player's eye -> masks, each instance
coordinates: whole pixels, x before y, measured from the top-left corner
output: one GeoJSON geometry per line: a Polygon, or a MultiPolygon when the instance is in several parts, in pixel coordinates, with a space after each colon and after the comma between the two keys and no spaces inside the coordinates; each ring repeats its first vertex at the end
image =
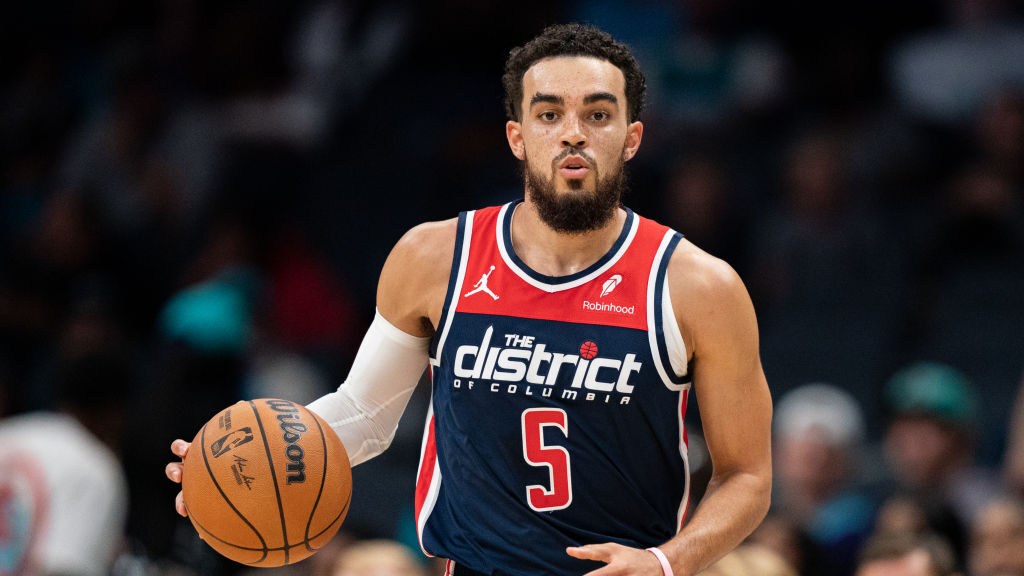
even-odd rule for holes
{"type": "Polygon", "coordinates": [[[553,111],[547,111],[540,113],[538,117],[543,121],[547,122],[551,122],[557,119],[557,114],[553,111]]]}
{"type": "Polygon", "coordinates": [[[607,121],[610,117],[608,113],[604,111],[596,111],[592,114],[592,118],[596,121],[601,122],[607,121]]]}

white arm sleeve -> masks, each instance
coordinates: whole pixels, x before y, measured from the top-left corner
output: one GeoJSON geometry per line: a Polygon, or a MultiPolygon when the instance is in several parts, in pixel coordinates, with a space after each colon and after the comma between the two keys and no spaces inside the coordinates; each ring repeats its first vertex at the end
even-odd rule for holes
{"type": "Polygon", "coordinates": [[[387,449],[393,439],[403,412],[428,362],[429,337],[416,337],[404,332],[390,323],[377,312],[361,343],[347,378],[335,392],[326,395],[309,404],[308,408],[323,418],[339,436],[346,449],[353,466],[375,457],[387,449]]]}

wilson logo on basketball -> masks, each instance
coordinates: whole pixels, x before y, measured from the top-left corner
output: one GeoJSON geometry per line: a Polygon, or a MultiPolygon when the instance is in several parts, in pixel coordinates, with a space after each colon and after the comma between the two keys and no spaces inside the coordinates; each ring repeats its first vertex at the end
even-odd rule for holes
{"type": "Polygon", "coordinates": [[[289,484],[305,482],[306,477],[305,473],[304,450],[298,443],[302,436],[308,429],[306,425],[300,421],[299,410],[293,403],[283,400],[268,400],[267,404],[273,410],[280,413],[277,416],[280,428],[283,432],[283,438],[287,445],[285,453],[288,460],[287,469],[287,483],[289,484]]]}

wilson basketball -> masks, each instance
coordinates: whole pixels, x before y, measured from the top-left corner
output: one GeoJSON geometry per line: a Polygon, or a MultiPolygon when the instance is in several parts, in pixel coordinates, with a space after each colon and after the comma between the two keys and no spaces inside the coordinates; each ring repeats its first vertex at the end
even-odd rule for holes
{"type": "Polygon", "coordinates": [[[206,423],[197,434],[184,460],[182,488],[188,515],[201,538],[222,555],[239,563],[262,567],[273,567],[297,562],[311,555],[334,536],[346,516],[351,498],[351,469],[347,454],[337,435],[320,417],[299,404],[280,399],[258,399],[239,402],[223,410],[206,423]]]}

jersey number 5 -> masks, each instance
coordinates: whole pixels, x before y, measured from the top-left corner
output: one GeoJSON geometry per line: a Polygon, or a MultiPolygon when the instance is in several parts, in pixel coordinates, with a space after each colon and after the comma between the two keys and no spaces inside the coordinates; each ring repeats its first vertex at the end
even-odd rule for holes
{"type": "Polygon", "coordinates": [[[552,446],[544,444],[544,428],[549,427],[556,427],[568,438],[568,427],[567,416],[564,410],[551,408],[533,408],[523,411],[522,419],[523,454],[527,463],[535,467],[546,466],[549,472],[550,488],[540,485],[526,486],[527,500],[531,508],[537,511],[551,511],[563,509],[572,503],[572,489],[568,451],[562,446],[552,446]]]}

